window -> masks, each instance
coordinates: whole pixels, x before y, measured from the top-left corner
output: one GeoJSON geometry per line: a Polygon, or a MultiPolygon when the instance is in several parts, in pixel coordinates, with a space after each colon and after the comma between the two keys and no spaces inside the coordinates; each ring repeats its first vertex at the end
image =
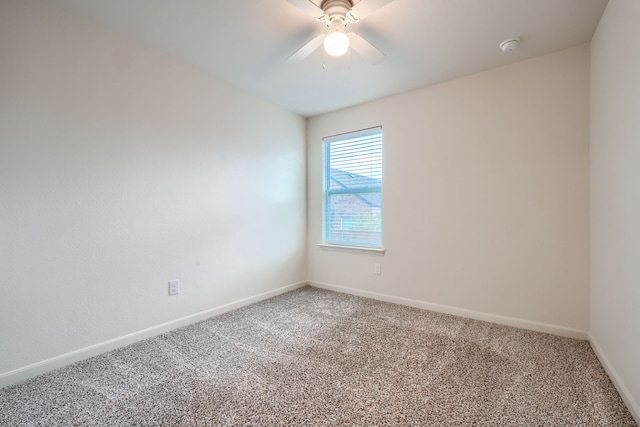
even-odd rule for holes
{"type": "Polygon", "coordinates": [[[360,246],[378,248],[382,247],[382,127],[368,129],[324,138],[324,242],[328,244],[350,246],[360,246]]]}

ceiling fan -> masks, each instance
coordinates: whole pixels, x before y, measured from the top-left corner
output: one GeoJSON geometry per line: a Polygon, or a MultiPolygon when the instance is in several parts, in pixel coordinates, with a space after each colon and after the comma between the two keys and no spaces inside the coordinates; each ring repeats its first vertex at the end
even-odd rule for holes
{"type": "Polygon", "coordinates": [[[376,65],[384,61],[386,55],[361,36],[353,32],[346,33],[346,29],[349,24],[357,23],[371,13],[381,8],[394,0],[361,0],[354,5],[352,0],[322,0],[320,7],[310,0],[287,0],[318,21],[324,23],[328,31],[315,37],[287,58],[287,62],[298,63],[302,61],[322,45],[330,56],[340,56],[346,53],[350,47],[371,64],[376,65]]]}

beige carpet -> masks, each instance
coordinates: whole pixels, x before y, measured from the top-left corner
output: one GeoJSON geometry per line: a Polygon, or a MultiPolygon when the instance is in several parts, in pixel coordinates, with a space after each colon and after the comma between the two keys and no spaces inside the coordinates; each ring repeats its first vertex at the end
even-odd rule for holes
{"type": "Polygon", "coordinates": [[[408,425],[435,426],[636,426],[634,421],[587,342],[450,316],[307,287],[76,364],[0,390],[0,426],[201,426],[234,425],[408,425]]]}

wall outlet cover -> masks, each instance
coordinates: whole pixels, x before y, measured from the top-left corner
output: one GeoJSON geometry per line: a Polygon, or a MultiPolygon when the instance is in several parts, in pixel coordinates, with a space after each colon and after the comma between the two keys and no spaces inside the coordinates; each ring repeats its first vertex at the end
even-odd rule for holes
{"type": "Polygon", "coordinates": [[[180,293],[180,281],[178,280],[170,280],[168,286],[168,292],[170,296],[172,295],[176,295],[180,293]]]}

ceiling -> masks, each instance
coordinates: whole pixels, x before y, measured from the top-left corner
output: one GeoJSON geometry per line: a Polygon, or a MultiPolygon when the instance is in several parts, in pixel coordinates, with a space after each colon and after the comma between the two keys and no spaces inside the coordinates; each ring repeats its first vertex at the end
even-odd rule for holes
{"type": "Polygon", "coordinates": [[[320,48],[300,64],[286,63],[286,58],[313,37],[324,31],[325,27],[285,0],[49,0],[87,18],[210,73],[261,98],[307,117],[316,115],[563,49],[591,40],[608,0],[395,0],[350,27],[388,55],[381,65],[372,66],[354,52],[338,58],[329,57],[320,48]],[[498,47],[500,41],[519,36],[523,41],[515,52],[504,54],[498,47]]]}

